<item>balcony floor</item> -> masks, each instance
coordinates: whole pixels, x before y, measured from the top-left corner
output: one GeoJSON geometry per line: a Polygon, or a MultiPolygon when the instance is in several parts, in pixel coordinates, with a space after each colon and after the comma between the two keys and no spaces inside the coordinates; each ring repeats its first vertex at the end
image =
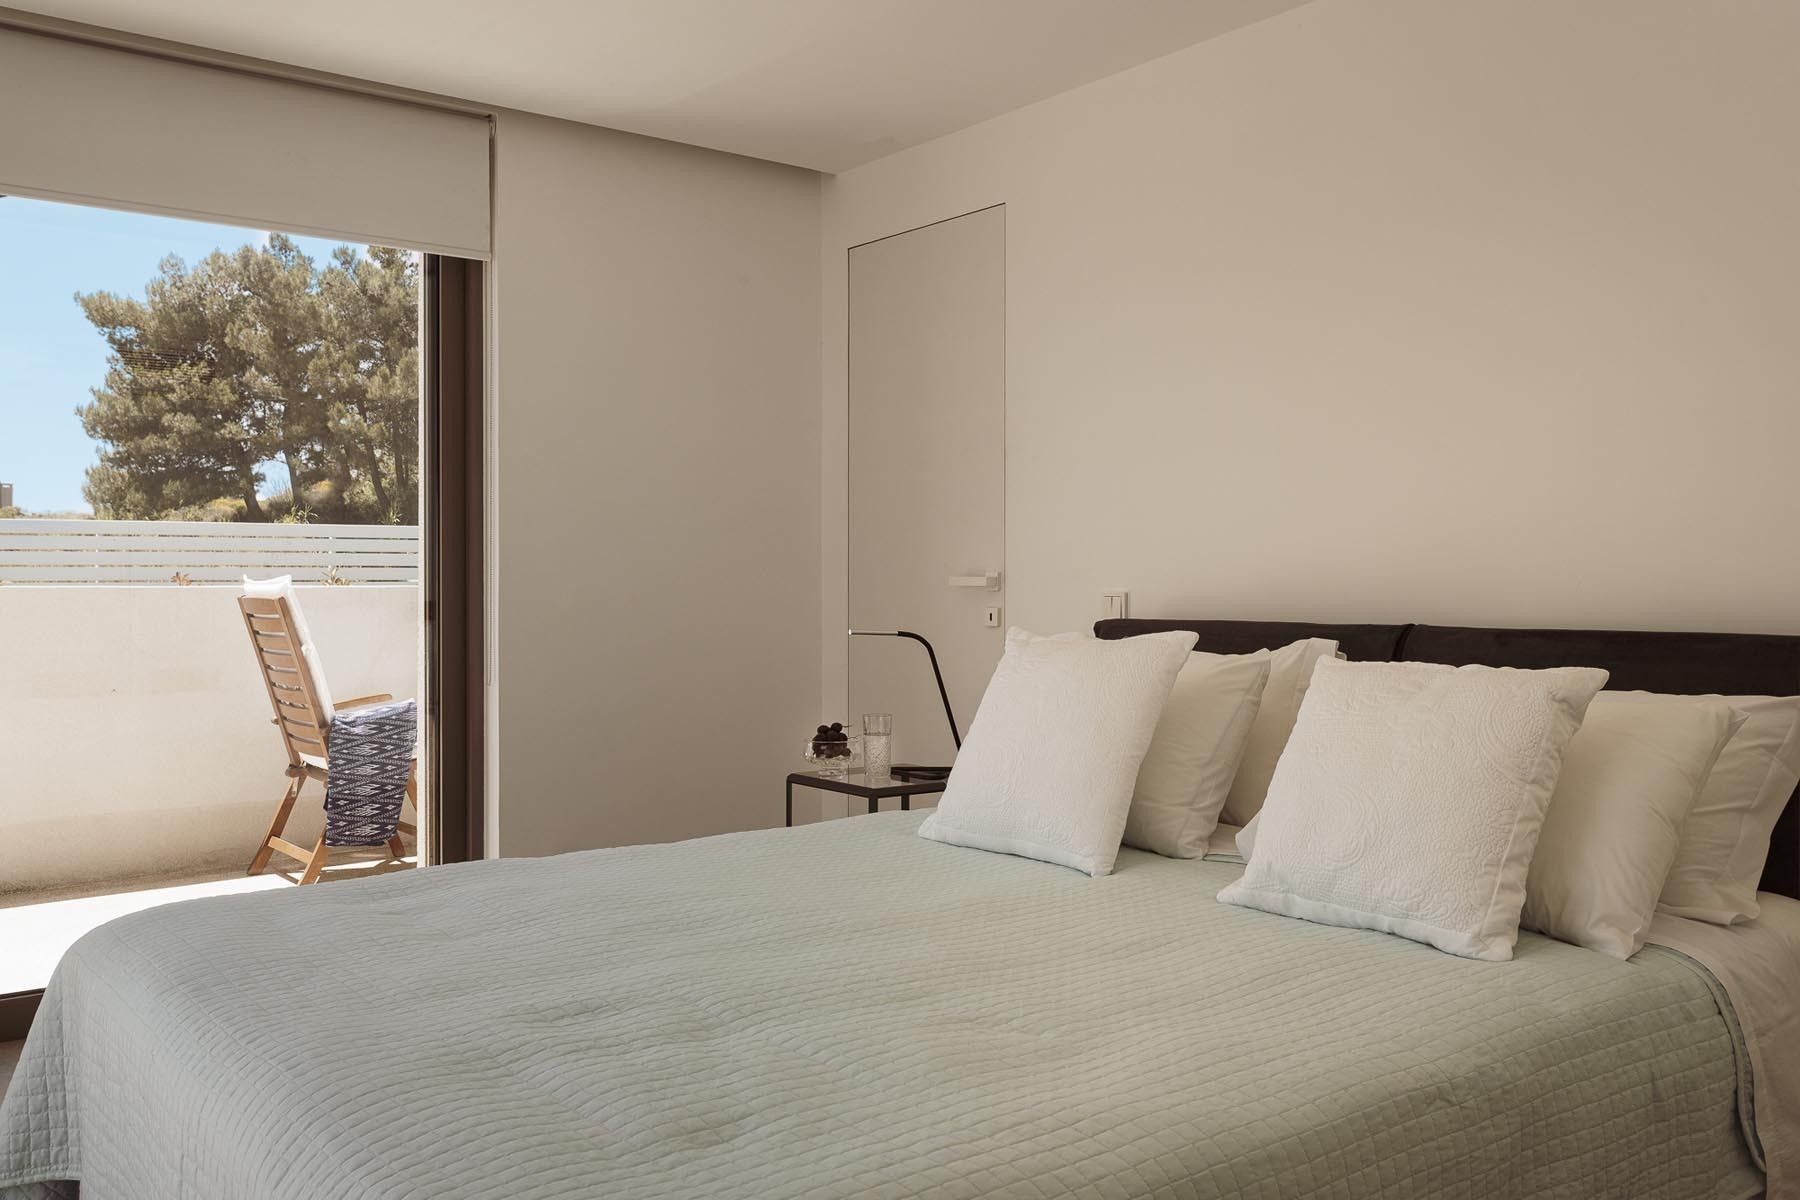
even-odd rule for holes
{"type": "MultiPolygon", "coordinates": [[[[252,878],[238,867],[208,871],[201,870],[70,887],[0,893],[0,988],[0,994],[44,988],[63,953],[84,934],[114,918],[164,904],[196,898],[296,886],[297,873],[270,871],[252,878]]],[[[319,883],[337,882],[416,867],[415,858],[391,860],[379,848],[357,856],[348,850],[338,850],[319,883]]]]}

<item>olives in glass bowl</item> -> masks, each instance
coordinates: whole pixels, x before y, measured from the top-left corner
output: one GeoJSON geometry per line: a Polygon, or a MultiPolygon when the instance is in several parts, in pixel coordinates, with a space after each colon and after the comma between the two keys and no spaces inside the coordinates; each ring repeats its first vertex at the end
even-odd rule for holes
{"type": "Polygon", "coordinates": [[[822,774],[837,776],[862,768],[863,760],[862,741],[860,735],[847,733],[840,722],[818,726],[810,740],[806,743],[803,754],[812,769],[822,774]]]}

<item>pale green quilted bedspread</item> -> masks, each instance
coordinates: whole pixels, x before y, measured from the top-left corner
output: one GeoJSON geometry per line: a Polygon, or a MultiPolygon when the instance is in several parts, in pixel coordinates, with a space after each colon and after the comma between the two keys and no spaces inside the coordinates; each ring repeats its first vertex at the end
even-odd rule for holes
{"type": "Polygon", "coordinates": [[[60,969],[0,1117],[0,1185],[79,1177],[84,1200],[556,1197],[1710,1197],[1758,1188],[1738,1121],[1731,1028],[1695,965],[1654,947],[1627,963],[1527,934],[1513,963],[1474,963],[1381,933],[1335,929],[1218,904],[1213,896],[1240,868],[1125,852],[1110,878],[921,840],[914,812],[684,843],[427,870],[354,883],[190,902],[117,920],[77,944],[60,969]]]}

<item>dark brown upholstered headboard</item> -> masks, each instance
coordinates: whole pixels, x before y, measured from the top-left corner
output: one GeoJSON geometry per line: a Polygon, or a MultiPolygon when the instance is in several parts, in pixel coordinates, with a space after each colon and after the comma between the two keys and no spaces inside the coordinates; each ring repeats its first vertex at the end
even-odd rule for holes
{"type": "Polygon", "coordinates": [[[1337,641],[1342,652],[1349,660],[1386,661],[1395,658],[1402,638],[1409,625],[1362,625],[1255,621],[1132,619],[1102,620],[1095,625],[1096,637],[1114,639],[1156,632],[1193,631],[1199,635],[1197,648],[1215,653],[1238,654],[1277,647],[1305,638],[1323,638],[1337,641]]]}
{"type": "MultiPolygon", "coordinates": [[[[1334,638],[1349,659],[1375,661],[1393,660],[1533,668],[1575,665],[1601,667],[1611,672],[1608,688],[1681,694],[1800,695],[1800,636],[1443,627],[1427,625],[1341,625],[1283,622],[1135,619],[1098,621],[1095,635],[1112,639],[1168,630],[1192,630],[1199,634],[1198,648],[1221,653],[1240,653],[1279,646],[1306,637],[1334,638]]],[[[1763,890],[1800,898],[1800,793],[1797,789],[1777,824],[1761,885],[1763,890]]]]}

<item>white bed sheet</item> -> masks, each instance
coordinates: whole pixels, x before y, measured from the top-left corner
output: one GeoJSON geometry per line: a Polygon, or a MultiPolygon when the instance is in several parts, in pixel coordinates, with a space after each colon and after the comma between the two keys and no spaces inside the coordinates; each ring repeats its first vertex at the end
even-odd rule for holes
{"type": "Polygon", "coordinates": [[[1203,856],[1207,860],[1243,864],[1244,859],[1237,846],[1237,837],[1243,827],[1222,822],[1216,826],[1209,840],[1207,853],[1203,856]]]}
{"type": "Polygon", "coordinates": [[[1706,968],[1723,987],[1735,1011],[1751,1062],[1754,1117],[1764,1159],[1769,1200],[1800,1197],[1800,900],[1762,892],[1758,920],[1731,926],[1720,926],[1658,912],[1647,940],[1687,955],[1706,968]]]}

